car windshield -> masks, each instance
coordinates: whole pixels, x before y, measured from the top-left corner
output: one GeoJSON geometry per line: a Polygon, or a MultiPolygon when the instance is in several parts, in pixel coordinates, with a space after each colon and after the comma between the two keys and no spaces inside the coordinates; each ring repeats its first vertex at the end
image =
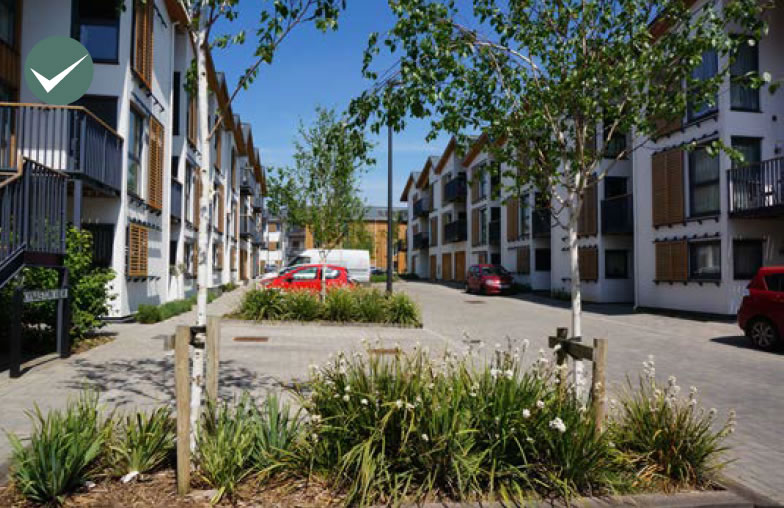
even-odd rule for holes
{"type": "Polygon", "coordinates": [[[508,275],[508,273],[503,267],[499,266],[491,266],[487,267],[482,267],[482,275],[508,275]]]}

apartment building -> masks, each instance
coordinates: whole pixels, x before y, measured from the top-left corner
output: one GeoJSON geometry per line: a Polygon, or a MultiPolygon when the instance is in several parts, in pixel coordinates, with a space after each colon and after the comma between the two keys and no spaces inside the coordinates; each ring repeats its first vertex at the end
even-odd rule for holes
{"type": "MultiPolygon", "coordinates": [[[[604,146],[597,139],[597,148],[607,156],[598,173],[607,175],[586,190],[578,230],[578,253],[583,299],[595,302],[629,302],[640,308],[670,309],[728,316],[736,313],[749,280],[760,266],[784,265],[784,92],[747,88],[727,80],[714,107],[690,108],[684,119],[662,127],[656,138],[636,149],[628,159],[612,162],[616,154],[630,143],[640,145],[645,140],[621,133],[604,146]],[[716,139],[744,154],[745,163],[735,165],[726,154],[711,155],[704,147],[716,139]],[[684,150],[685,145],[696,143],[695,150],[684,150]]],[[[569,292],[571,283],[565,217],[552,217],[553,203],[545,192],[527,187],[510,194],[511,181],[504,181],[498,198],[494,190],[499,183],[483,171],[491,160],[485,135],[476,138],[458,163],[449,145],[441,157],[428,157],[422,171],[411,173],[400,200],[408,203],[409,272],[435,280],[460,281],[465,275],[455,253],[465,248],[467,263],[501,263],[519,282],[539,291],[569,292]],[[450,166],[456,175],[466,173],[466,201],[447,199],[443,179],[450,166]],[[467,242],[445,242],[443,226],[459,218],[464,205],[467,224],[459,227],[467,242]]],[[[784,79],[784,9],[777,8],[768,12],[769,35],[742,49],[731,73],[740,75],[752,71],[767,72],[776,80],[784,79]]],[[[698,77],[711,78],[721,64],[715,52],[705,52],[698,77]]]]}
{"type": "MultiPolygon", "coordinates": [[[[0,104],[0,165],[4,171],[17,171],[30,163],[68,175],[67,198],[39,213],[64,214],[69,223],[93,233],[95,264],[114,269],[112,319],[130,316],[142,303],[157,304],[187,296],[196,290],[199,218],[198,197],[203,184],[213,189],[209,213],[208,281],[211,286],[249,279],[258,273],[261,219],[265,180],[250,128],[229,107],[225,79],[209,61],[210,117],[214,123],[218,111],[227,112],[214,134],[209,182],[201,182],[202,155],[197,148],[199,130],[195,97],[188,95],[184,79],[194,55],[190,39],[181,27],[188,21],[178,2],[155,0],[128,4],[125,10],[117,9],[115,3],[98,0],[29,0],[4,2],[5,33],[0,36],[0,91],[4,102],[0,104]],[[60,107],[40,104],[22,82],[21,60],[39,40],[53,35],[68,36],[81,41],[94,60],[94,78],[88,91],[75,105],[60,107]],[[41,22],[41,13],[46,12],[46,22],[41,22]]],[[[19,254],[5,250],[0,255],[0,285],[19,270],[19,254]]],[[[31,196],[26,208],[40,205],[44,196],[31,196]]]]}
{"type": "MultiPolygon", "coordinates": [[[[283,221],[278,216],[269,216],[265,222],[265,227],[263,230],[263,246],[261,252],[261,272],[264,272],[267,267],[277,270],[284,266],[287,260],[287,238],[284,232],[283,221]]],[[[297,243],[295,248],[300,249],[300,243],[297,243]]]]}

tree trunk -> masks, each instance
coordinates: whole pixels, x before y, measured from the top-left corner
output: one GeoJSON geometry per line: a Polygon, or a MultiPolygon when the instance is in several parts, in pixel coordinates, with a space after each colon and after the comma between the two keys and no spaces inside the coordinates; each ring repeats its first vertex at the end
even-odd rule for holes
{"type": "MultiPolygon", "coordinates": [[[[569,252],[571,279],[571,325],[572,337],[582,337],[581,322],[581,288],[579,266],[578,242],[577,226],[580,202],[575,192],[570,198],[570,205],[568,209],[569,216],[568,223],[568,232],[569,252]]],[[[575,392],[578,397],[582,395],[584,383],[584,377],[583,362],[580,360],[574,360],[573,380],[575,387],[575,392]]]]}
{"type": "Polygon", "coordinates": [[[326,271],[327,251],[320,251],[321,262],[322,264],[321,273],[320,298],[322,302],[326,299],[326,271]]]}

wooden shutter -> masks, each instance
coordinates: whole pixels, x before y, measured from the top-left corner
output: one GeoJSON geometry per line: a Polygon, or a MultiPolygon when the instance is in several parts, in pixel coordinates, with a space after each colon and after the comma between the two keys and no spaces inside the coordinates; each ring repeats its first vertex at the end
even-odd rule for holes
{"type": "Polygon", "coordinates": [[[148,229],[137,224],[129,224],[128,247],[128,276],[135,277],[143,277],[148,275],[148,229]]]}
{"type": "Polygon", "coordinates": [[[655,153],[652,157],[652,203],[653,225],[658,226],[684,222],[684,192],[683,153],[678,148],[664,152],[655,153]]]}
{"type": "Polygon", "coordinates": [[[134,48],[133,69],[149,89],[152,85],[152,72],[153,48],[154,0],[147,0],[144,4],[140,0],[136,0],[134,10],[134,48]]]}
{"type": "Polygon", "coordinates": [[[598,249],[595,247],[578,248],[578,261],[581,280],[595,281],[598,280],[598,249]]]}
{"type": "Polygon", "coordinates": [[[526,275],[530,274],[530,248],[527,246],[518,248],[516,252],[517,256],[517,273],[521,274],[526,275]]]}
{"type": "Polygon", "coordinates": [[[162,124],[155,117],[150,117],[149,157],[148,158],[148,204],[152,207],[158,210],[162,210],[163,200],[163,158],[164,136],[162,124]]]}
{"type": "Polygon", "coordinates": [[[483,178],[484,175],[481,172],[477,171],[473,176],[471,183],[471,187],[472,203],[478,202],[480,199],[479,193],[480,191],[480,178],[483,178]]]}
{"type": "Polygon", "coordinates": [[[269,243],[269,249],[267,250],[274,251],[278,249],[278,242],[274,241],[273,241],[269,243]]]}
{"type": "Polygon", "coordinates": [[[218,199],[219,199],[217,220],[218,222],[217,228],[220,233],[224,233],[225,202],[225,193],[223,185],[218,185],[218,199]]]}
{"type": "Polygon", "coordinates": [[[688,245],[686,241],[674,241],[670,242],[656,242],[655,249],[656,279],[658,281],[679,282],[688,280],[688,245]]]}
{"type": "Polygon", "coordinates": [[[519,221],[519,198],[515,197],[508,200],[506,204],[507,216],[507,241],[514,241],[518,239],[519,221]]]}
{"type": "Polygon", "coordinates": [[[473,209],[472,212],[471,223],[472,221],[472,245],[475,246],[479,245],[479,230],[480,232],[479,223],[479,209],[473,209]]]}
{"type": "Polygon", "coordinates": [[[580,216],[578,223],[578,235],[585,236],[589,236],[598,234],[598,225],[597,186],[594,179],[584,190],[580,216]]]}

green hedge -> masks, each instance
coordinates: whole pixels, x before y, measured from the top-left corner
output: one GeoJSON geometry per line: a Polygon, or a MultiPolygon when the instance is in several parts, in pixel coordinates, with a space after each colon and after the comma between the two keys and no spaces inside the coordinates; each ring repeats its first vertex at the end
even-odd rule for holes
{"type": "Polygon", "coordinates": [[[391,295],[374,288],[337,288],[328,291],[325,300],[321,301],[317,293],[308,291],[295,291],[283,292],[273,289],[265,289],[251,290],[246,294],[236,315],[244,319],[257,320],[331,321],[337,322],[382,323],[415,326],[421,326],[421,312],[417,303],[404,293],[395,293],[391,295]]]}
{"type": "MultiPolygon", "coordinates": [[[[137,322],[148,324],[155,323],[166,320],[177,315],[187,312],[197,303],[197,296],[194,295],[186,299],[176,300],[157,305],[147,304],[140,304],[137,311],[135,318],[137,322]]],[[[212,288],[208,290],[208,303],[211,303],[223,293],[232,291],[238,287],[236,284],[230,283],[222,285],[218,288],[212,288]]]]}

